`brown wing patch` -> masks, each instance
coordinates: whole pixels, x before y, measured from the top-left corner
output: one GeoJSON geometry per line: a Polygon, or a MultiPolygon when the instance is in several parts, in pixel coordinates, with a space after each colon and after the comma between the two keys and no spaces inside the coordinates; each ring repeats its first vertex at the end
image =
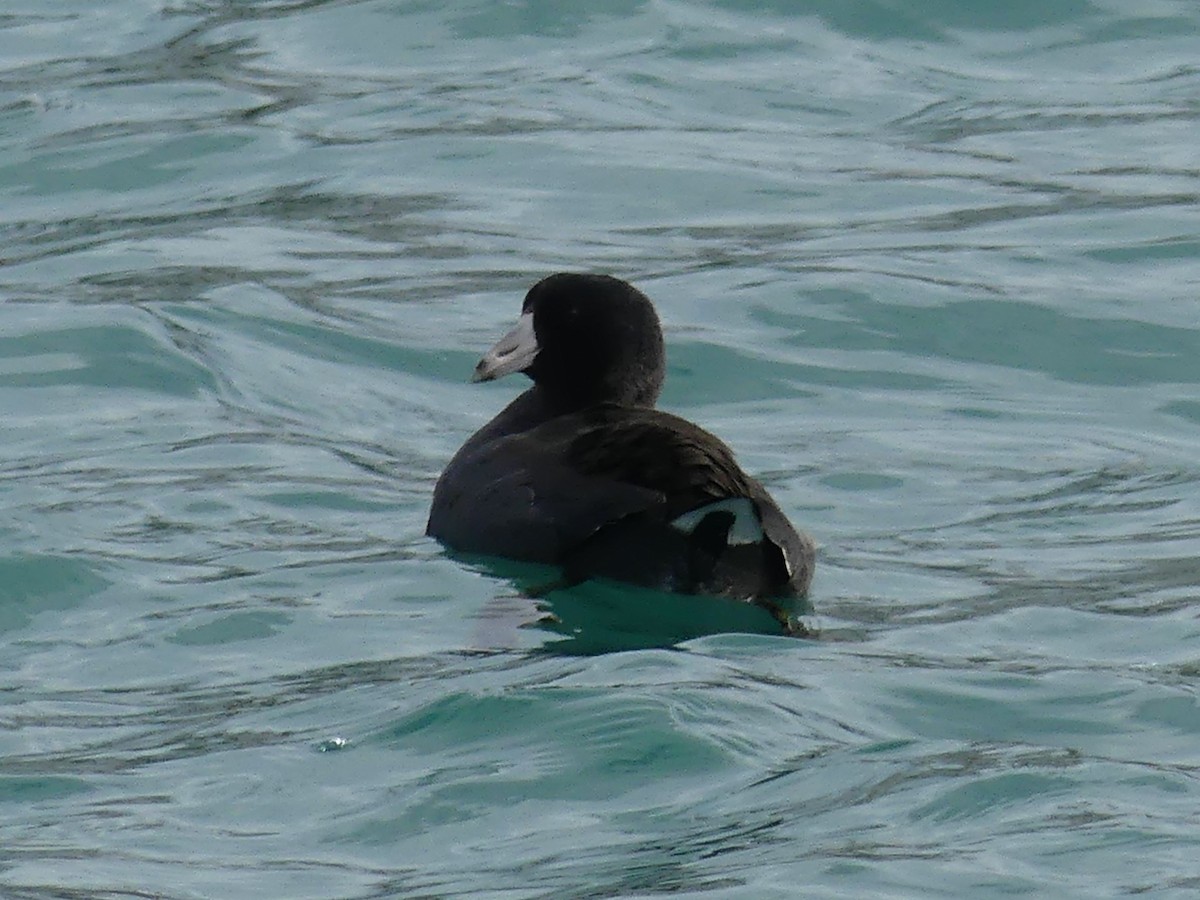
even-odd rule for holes
{"type": "Polygon", "coordinates": [[[681,512],[711,500],[751,495],[751,483],[737,465],[729,448],[713,435],[685,420],[657,411],[614,407],[597,410],[584,429],[573,438],[568,448],[568,458],[573,468],[585,474],[608,478],[661,492],[670,500],[670,506],[681,512]]]}

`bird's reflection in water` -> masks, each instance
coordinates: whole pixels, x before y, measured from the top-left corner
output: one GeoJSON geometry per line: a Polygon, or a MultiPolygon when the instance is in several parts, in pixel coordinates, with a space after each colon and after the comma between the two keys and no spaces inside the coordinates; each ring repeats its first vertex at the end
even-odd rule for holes
{"type": "Polygon", "coordinates": [[[532,629],[555,636],[541,648],[556,654],[583,655],[641,649],[666,648],[703,636],[732,633],[801,637],[815,637],[811,604],[804,598],[785,598],[770,605],[720,597],[681,595],[596,578],[572,584],[564,581],[554,567],[520,563],[508,560],[455,554],[480,572],[508,580],[514,589],[498,596],[479,612],[478,642],[492,648],[529,643],[517,633],[532,629]]]}

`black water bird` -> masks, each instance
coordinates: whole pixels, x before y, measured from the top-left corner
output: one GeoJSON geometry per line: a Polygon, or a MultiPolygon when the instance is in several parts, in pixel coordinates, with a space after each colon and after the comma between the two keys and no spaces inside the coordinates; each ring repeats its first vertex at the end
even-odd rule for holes
{"type": "Polygon", "coordinates": [[[759,601],[805,596],[815,567],[813,540],[793,527],[762,485],[744,473],[723,441],[687,420],[654,408],[665,375],[664,348],[660,322],[648,298],[627,282],[605,275],[554,274],[539,282],[527,293],[517,325],[488,351],[476,366],[473,381],[485,381],[522,371],[535,383],[461,446],[435,485],[427,533],[458,551],[559,565],[570,581],[602,577],[679,593],[723,596],[759,601]]]}

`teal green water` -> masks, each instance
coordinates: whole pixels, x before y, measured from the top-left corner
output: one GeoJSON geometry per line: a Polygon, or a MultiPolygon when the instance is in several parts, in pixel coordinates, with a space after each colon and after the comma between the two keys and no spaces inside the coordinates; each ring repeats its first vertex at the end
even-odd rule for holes
{"type": "Polygon", "coordinates": [[[0,3],[0,896],[16,898],[590,898],[680,895],[720,898],[1194,898],[1200,886],[1200,7],[1189,0],[1119,3],[1106,0],[592,4],[282,0],[65,3],[0,3]],[[616,588],[529,599],[523,577],[450,558],[421,534],[433,481],[457,446],[522,386],[466,384],[476,357],[512,320],[530,283],[559,269],[613,271],[648,291],[665,319],[671,362],[663,405],[720,433],[820,544],[811,641],[770,635],[743,608],[658,606],[616,588]]]}

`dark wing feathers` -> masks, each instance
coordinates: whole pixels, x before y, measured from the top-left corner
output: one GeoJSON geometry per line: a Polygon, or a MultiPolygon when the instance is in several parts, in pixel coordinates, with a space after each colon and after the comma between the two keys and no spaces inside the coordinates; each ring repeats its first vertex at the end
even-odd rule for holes
{"type": "Polygon", "coordinates": [[[587,423],[576,432],[566,448],[566,460],[579,473],[646,488],[662,494],[668,503],[666,514],[670,519],[707,502],[726,498],[755,496],[755,485],[738,467],[729,448],[712,435],[687,421],[658,411],[602,406],[589,414],[587,423]]]}
{"type": "Polygon", "coordinates": [[[558,562],[564,553],[608,523],[664,503],[662,495],[642,487],[590,476],[566,463],[556,436],[536,430],[503,437],[454,457],[435,489],[436,502],[431,512],[428,531],[459,550],[543,562],[558,562]]]}
{"type": "Polygon", "coordinates": [[[570,571],[598,573],[637,583],[659,583],[681,590],[747,596],[764,596],[804,592],[812,572],[813,548],[810,539],[795,532],[762,486],[741,471],[728,447],[711,434],[683,419],[657,410],[605,404],[556,418],[518,433],[469,442],[450,463],[437,486],[428,531],[459,550],[536,561],[565,563],[570,571]],[[685,535],[668,526],[676,517],[712,502],[732,498],[747,498],[753,502],[768,541],[755,550],[743,545],[726,558],[721,553],[729,523],[705,517],[695,534],[685,535]],[[705,527],[715,530],[709,541],[705,527]]]}

